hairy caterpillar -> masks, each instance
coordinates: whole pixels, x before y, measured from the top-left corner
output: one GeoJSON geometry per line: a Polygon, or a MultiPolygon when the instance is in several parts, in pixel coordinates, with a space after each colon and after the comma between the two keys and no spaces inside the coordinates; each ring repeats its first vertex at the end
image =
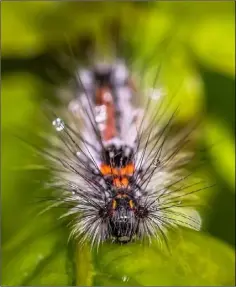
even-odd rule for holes
{"type": "MultiPolygon", "coordinates": [[[[197,183],[191,184],[195,188],[191,191],[186,192],[186,188],[191,188],[183,182],[189,175],[178,174],[178,169],[186,161],[189,154],[181,153],[181,149],[189,134],[189,130],[174,140],[167,140],[167,132],[175,115],[172,115],[165,125],[158,126],[157,112],[150,116],[147,122],[148,114],[132,106],[131,99],[135,94],[134,89],[129,80],[128,71],[123,63],[119,62],[112,65],[99,64],[90,70],[80,71],[81,89],[78,93],[76,99],[69,103],[69,111],[73,118],[73,122],[66,123],[60,118],[54,118],[53,124],[58,132],[58,143],[49,154],[53,168],[57,167],[54,173],[54,181],[52,185],[61,191],[54,205],[68,204],[69,208],[64,216],[73,214],[72,235],[82,237],[82,241],[88,239],[97,244],[110,238],[120,242],[128,242],[132,239],[156,236],[159,240],[166,239],[167,228],[182,225],[199,230],[202,223],[197,212],[189,208],[189,202],[194,198],[197,183]],[[84,123],[80,131],[81,119],[84,123]]],[[[150,98],[147,105],[150,105],[150,98]]]]}
{"type": "Polygon", "coordinates": [[[194,207],[197,199],[196,193],[207,187],[201,187],[201,181],[187,182],[194,172],[186,172],[184,166],[194,157],[194,153],[184,151],[184,147],[190,142],[189,138],[197,123],[191,123],[183,130],[174,135],[170,133],[177,110],[168,115],[167,111],[170,105],[164,106],[163,101],[164,93],[162,88],[151,90],[146,98],[146,104],[141,108],[133,103],[141,92],[137,90],[125,61],[117,58],[112,62],[97,62],[89,68],[78,69],[75,77],[76,87],[73,99],[63,106],[60,116],[51,111],[51,121],[57,132],[55,138],[51,139],[52,148],[44,153],[49,160],[50,167],[53,172],[53,179],[49,186],[58,190],[58,195],[54,198],[54,202],[50,207],[66,206],[67,210],[62,217],[70,217],[71,235],[76,238],[82,243],[88,240],[93,245],[108,240],[121,243],[127,243],[133,240],[156,239],[167,244],[168,240],[168,229],[182,226],[198,230],[201,226],[201,219],[194,207]]]}

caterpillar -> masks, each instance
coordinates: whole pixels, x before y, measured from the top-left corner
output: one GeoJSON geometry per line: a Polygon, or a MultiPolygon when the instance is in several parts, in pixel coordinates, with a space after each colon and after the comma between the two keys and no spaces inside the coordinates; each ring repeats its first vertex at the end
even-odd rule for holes
{"type": "Polygon", "coordinates": [[[116,58],[113,62],[105,61],[97,62],[90,67],[77,69],[75,77],[76,87],[73,99],[63,106],[61,116],[51,112],[51,122],[56,131],[55,138],[50,139],[52,147],[44,153],[48,160],[49,166],[53,174],[53,179],[49,186],[59,191],[50,207],[66,206],[66,212],[60,217],[69,218],[72,237],[78,240],[82,244],[88,241],[93,245],[98,245],[105,241],[110,241],[122,244],[137,240],[143,241],[147,238],[151,243],[153,237],[161,243],[168,244],[168,230],[182,226],[196,230],[201,230],[201,218],[195,207],[197,192],[205,188],[201,186],[202,181],[196,180],[188,183],[194,172],[186,172],[185,165],[193,159],[194,153],[184,150],[194,129],[196,123],[187,125],[183,131],[169,135],[178,109],[167,116],[170,103],[164,107],[163,102],[165,95],[162,88],[153,88],[146,98],[142,108],[134,103],[140,95],[126,63],[123,59],[116,58]]]}

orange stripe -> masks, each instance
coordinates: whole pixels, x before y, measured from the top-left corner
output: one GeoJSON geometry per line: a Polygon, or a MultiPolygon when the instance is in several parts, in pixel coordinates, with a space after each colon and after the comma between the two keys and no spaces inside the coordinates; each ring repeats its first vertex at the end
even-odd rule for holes
{"type": "Polygon", "coordinates": [[[108,165],[102,164],[100,168],[101,173],[104,175],[106,175],[111,174],[111,167],[108,165]]]}
{"type": "Polygon", "coordinates": [[[132,164],[128,164],[128,165],[122,168],[121,167],[120,174],[123,175],[133,175],[134,171],[134,165],[132,164]]]}
{"type": "Polygon", "coordinates": [[[115,168],[111,168],[109,165],[103,164],[102,164],[100,168],[101,173],[104,175],[118,175],[123,176],[127,175],[128,176],[133,175],[134,171],[134,166],[133,164],[129,164],[126,166],[120,169],[115,168]]]}
{"type": "Polygon", "coordinates": [[[100,168],[101,173],[104,175],[119,175],[119,170],[115,168],[111,168],[109,165],[103,164],[102,164],[100,168]]]}
{"type": "Polygon", "coordinates": [[[134,171],[134,166],[131,162],[131,164],[128,164],[126,167],[126,173],[129,175],[133,175],[134,171]]]}

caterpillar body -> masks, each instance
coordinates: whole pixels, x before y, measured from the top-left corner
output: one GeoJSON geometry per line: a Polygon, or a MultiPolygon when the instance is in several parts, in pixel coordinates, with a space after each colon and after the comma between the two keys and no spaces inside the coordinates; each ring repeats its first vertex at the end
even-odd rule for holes
{"type": "Polygon", "coordinates": [[[109,240],[114,242],[127,243],[133,240],[139,240],[156,238],[161,243],[168,241],[167,233],[169,228],[181,226],[199,230],[201,226],[201,219],[193,204],[196,196],[198,181],[187,185],[186,180],[191,175],[184,173],[182,167],[191,159],[192,153],[183,152],[182,148],[187,141],[193,127],[188,127],[177,136],[169,137],[168,133],[174,118],[175,112],[166,121],[161,121],[160,111],[162,103],[161,90],[155,90],[155,96],[148,96],[146,106],[142,109],[133,104],[139,92],[135,86],[125,62],[119,59],[111,63],[98,63],[87,69],[79,69],[75,77],[77,82],[76,95],[69,103],[62,117],[56,116],[52,122],[57,132],[53,147],[47,154],[49,158],[53,172],[53,181],[51,185],[60,192],[52,206],[66,205],[68,209],[63,217],[69,216],[71,220],[71,236],[79,239],[81,243],[88,240],[93,245],[109,240]],[[159,108],[151,109],[153,102],[159,104],[159,108]]]}

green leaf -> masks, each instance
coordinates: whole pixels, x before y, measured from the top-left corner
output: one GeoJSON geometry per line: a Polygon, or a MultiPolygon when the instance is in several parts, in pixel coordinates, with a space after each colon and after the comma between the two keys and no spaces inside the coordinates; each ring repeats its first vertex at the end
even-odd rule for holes
{"type": "Polygon", "coordinates": [[[129,286],[133,284],[137,285],[152,286],[223,286],[234,284],[234,251],[223,243],[205,234],[201,233],[186,231],[180,233],[171,233],[170,238],[171,255],[158,248],[157,242],[153,242],[151,246],[143,246],[139,244],[130,244],[123,246],[118,246],[115,244],[104,244],[98,252],[95,250],[93,254],[94,258],[96,274],[94,278],[94,284],[114,286],[117,285],[124,285],[129,286]]]}
{"type": "Polygon", "coordinates": [[[6,239],[7,241],[21,225],[24,220],[25,214],[20,210],[21,205],[26,203],[26,199],[30,201],[35,193],[29,191],[31,190],[35,191],[36,183],[29,179],[29,174],[13,171],[14,167],[23,165],[33,161],[34,157],[32,153],[30,154],[28,150],[24,148],[22,143],[16,137],[16,135],[26,136],[26,131],[29,124],[27,123],[38,123],[37,119],[36,104],[33,99],[34,99],[35,91],[39,89],[39,82],[29,74],[13,74],[3,78],[2,85],[2,166],[4,167],[2,171],[2,210],[4,219],[2,222],[3,234],[2,241],[4,244],[6,239]],[[12,210],[18,211],[17,224],[16,223],[15,215],[12,210]]]}
{"type": "Polygon", "coordinates": [[[46,194],[40,189],[42,184],[34,183],[36,179],[44,181],[48,176],[43,171],[14,170],[14,166],[24,166],[30,163],[41,164],[41,158],[35,157],[34,152],[30,149],[14,136],[15,134],[20,136],[30,143],[33,138],[29,138],[28,129],[40,129],[41,115],[40,106],[36,99],[37,93],[41,93],[41,83],[36,78],[29,74],[13,74],[4,78],[2,84],[2,128],[3,142],[2,140],[3,154],[2,163],[4,167],[2,175],[2,285],[10,286],[41,285],[71,285],[73,280],[72,263],[71,256],[68,256],[69,246],[67,243],[68,233],[57,219],[59,212],[55,210],[51,211],[46,214],[39,216],[39,211],[45,206],[36,203],[36,199],[46,194]]]}
{"type": "MultiPolygon", "coordinates": [[[[64,270],[66,265],[62,265],[61,261],[66,259],[65,253],[66,247],[66,243],[63,244],[62,238],[66,239],[63,235],[60,229],[55,232],[54,230],[50,232],[47,227],[47,222],[42,217],[35,219],[32,224],[29,218],[23,230],[18,233],[12,241],[9,241],[7,245],[3,247],[3,273],[2,284],[13,286],[22,285],[20,286],[31,285],[29,282],[39,275],[47,266],[51,264],[51,261],[59,255],[64,254],[64,258],[61,258],[56,268],[54,267],[51,272],[57,273],[66,278],[66,283],[68,280],[67,272],[64,270]],[[62,252],[63,248],[65,252],[62,252]]],[[[46,281],[50,274],[45,273],[45,278],[41,278],[46,281]]],[[[58,285],[65,285],[60,280],[58,277],[58,285]]]]}

